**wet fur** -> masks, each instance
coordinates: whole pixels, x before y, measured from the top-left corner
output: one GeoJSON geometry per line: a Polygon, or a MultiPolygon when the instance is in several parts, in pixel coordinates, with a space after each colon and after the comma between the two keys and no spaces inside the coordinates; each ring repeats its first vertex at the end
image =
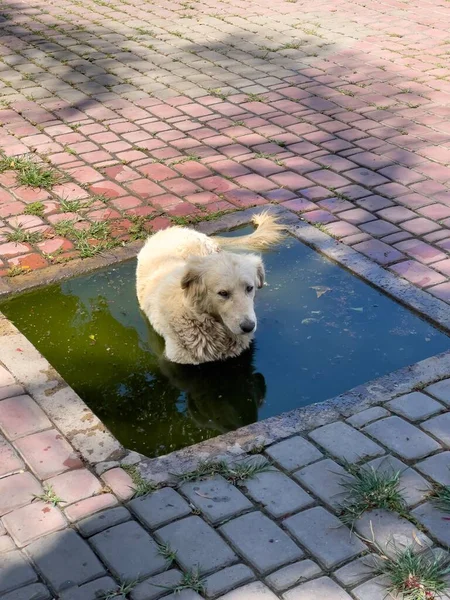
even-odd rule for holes
{"type": "Polygon", "coordinates": [[[235,248],[254,250],[261,250],[277,243],[283,236],[282,227],[272,215],[264,213],[254,218],[257,229],[252,234],[236,238],[209,237],[192,229],[177,227],[172,227],[162,231],[149,238],[138,256],[137,277],[137,293],[140,306],[154,328],[165,339],[165,356],[171,361],[183,364],[199,364],[237,356],[250,346],[254,332],[243,335],[238,323],[247,318],[256,321],[253,305],[254,290],[250,293],[244,292],[250,285],[260,289],[264,282],[264,266],[261,258],[254,254],[238,254],[222,250],[235,248]],[[232,289],[231,299],[225,303],[216,292],[223,286],[232,289]]]}

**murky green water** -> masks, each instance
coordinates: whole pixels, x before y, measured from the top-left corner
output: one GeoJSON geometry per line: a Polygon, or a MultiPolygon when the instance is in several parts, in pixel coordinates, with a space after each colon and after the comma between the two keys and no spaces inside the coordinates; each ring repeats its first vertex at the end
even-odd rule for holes
{"type": "Polygon", "coordinates": [[[151,456],[163,454],[291,409],[327,399],[369,380],[448,349],[449,338],[409,311],[294,239],[290,237],[280,248],[265,255],[268,285],[257,296],[258,329],[253,349],[240,357],[223,363],[193,367],[174,365],[160,359],[162,341],[150,328],[138,309],[134,284],[135,260],[14,298],[0,304],[0,308],[36,346],[125,446],[151,456]]]}

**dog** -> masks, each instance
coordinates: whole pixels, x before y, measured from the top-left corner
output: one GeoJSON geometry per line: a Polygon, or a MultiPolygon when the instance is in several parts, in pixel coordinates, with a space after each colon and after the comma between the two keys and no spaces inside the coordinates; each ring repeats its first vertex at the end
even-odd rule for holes
{"type": "Polygon", "coordinates": [[[257,324],[254,308],[255,290],[263,286],[265,279],[264,265],[261,257],[255,254],[237,254],[227,249],[262,250],[278,243],[284,236],[283,227],[274,216],[265,212],[253,218],[256,229],[252,234],[239,237],[210,237],[192,229],[174,226],[158,232],[149,238],[138,255],[136,278],[137,295],[140,307],[156,331],[165,340],[165,357],[175,363],[196,365],[236,357],[250,346],[257,324]]]}

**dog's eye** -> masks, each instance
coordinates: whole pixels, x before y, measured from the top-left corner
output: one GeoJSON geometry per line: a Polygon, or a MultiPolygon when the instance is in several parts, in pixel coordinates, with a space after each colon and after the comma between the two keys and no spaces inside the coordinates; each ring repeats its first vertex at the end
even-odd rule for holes
{"type": "Polygon", "coordinates": [[[224,298],[229,298],[230,295],[228,291],[224,290],[222,290],[218,292],[219,295],[224,298]]]}
{"type": "Polygon", "coordinates": [[[251,293],[253,291],[254,287],[249,285],[249,286],[246,287],[246,291],[247,293],[251,293]]]}

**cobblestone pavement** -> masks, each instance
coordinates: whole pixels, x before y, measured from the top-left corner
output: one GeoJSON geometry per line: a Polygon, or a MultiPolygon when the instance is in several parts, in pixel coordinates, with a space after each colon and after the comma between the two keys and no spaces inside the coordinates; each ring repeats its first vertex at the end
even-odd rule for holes
{"type": "Polygon", "coordinates": [[[13,171],[6,169],[0,177],[0,275],[11,275],[93,253],[170,223],[201,219],[221,211],[278,202],[390,270],[441,299],[450,302],[450,189],[450,79],[450,22],[447,1],[400,0],[373,2],[274,0],[270,2],[231,0],[146,1],[102,0],[27,1],[3,0],[1,6],[0,75],[1,111],[0,146],[9,157],[30,153],[45,159],[69,179],[47,191],[20,186],[13,171]],[[73,232],[97,221],[110,222],[110,230],[90,228],[87,243],[73,232]]]}
{"type": "MultiPolygon", "coordinates": [[[[384,401],[358,412],[257,450],[259,455],[247,457],[246,461],[260,461],[262,452],[273,467],[235,485],[220,475],[144,490],[145,482],[137,465],[126,470],[84,446],[72,419],[61,415],[61,385],[42,393],[46,386],[25,383],[25,388],[0,363],[0,597],[4,600],[93,600],[97,598],[141,600],[193,600],[201,598],[231,600],[310,600],[315,597],[328,600],[385,600],[386,581],[373,573],[374,542],[387,556],[408,544],[423,552],[429,546],[450,547],[449,515],[437,508],[428,495],[434,484],[450,485],[450,378],[384,401]],[[355,523],[355,534],[340,521],[342,502],[346,501],[349,463],[367,464],[381,472],[401,472],[400,486],[407,508],[405,515],[376,509],[364,513],[355,523]],[[194,574],[202,586],[176,593],[173,589],[194,574]],[[149,494],[132,498],[138,486],[149,494]],[[61,424],[57,427],[51,411],[57,411],[61,424]]],[[[29,352],[25,343],[15,350],[20,354],[29,352]]],[[[127,464],[140,459],[129,453],[127,464]]],[[[73,397],[64,410],[72,411],[73,397]]],[[[98,442],[100,454],[106,442],[98,442]]],[[[84,422],[90,419],[86,406],[84,422]]]]}

